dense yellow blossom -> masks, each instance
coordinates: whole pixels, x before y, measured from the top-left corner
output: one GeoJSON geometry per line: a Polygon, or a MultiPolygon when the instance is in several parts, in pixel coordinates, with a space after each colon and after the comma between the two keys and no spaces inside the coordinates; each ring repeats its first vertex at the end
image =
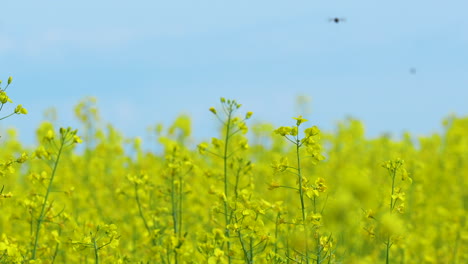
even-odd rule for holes
{"type": "MultiPolygon", "coordinates": [[[[127,138],[113,126],[101,121],[95,99],[88,98],[77,105],[76,114],[81,123],[79,132],[70,128],[56,129],[52,123],[42,123],[37,130],[37,146],[24,146],[17,138],[16,133],[2,133],[0,140],[0,228],[0,263],[303,263],[385,263],[387,255],[392,263],[468,263],[467,189],[468,159],[468,118],[450,117],[444,122],[444,133],[416,137],[406,134],[401,139],[393,140],[386,136],[368,139],[361,122],[351,119],[341,122],[333,133],[319,130],[320,124],[311,124],[302,116],[295,117],[292,125],[275,128],[268,124],[253,124],[252,112],[243,112],[240,104],[234,100],[220,99],[221,106],[205,111],[220,127],[219,133],[208,136],[205,144],[192,138],[190,118],[182,116],[166,127],[159,126],[147,137],[127,138]]],[[[0,102],[9,102],[6,92],[1,91],[0,102]]],[[[19,104],[16,112],[22,113],[26,110],[19,104]]]]}

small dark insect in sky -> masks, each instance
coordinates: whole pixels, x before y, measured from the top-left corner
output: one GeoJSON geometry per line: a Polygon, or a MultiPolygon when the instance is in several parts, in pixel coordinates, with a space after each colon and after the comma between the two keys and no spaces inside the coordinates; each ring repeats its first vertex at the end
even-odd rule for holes
{"type": "Polygon", "coordinates": [[[331,18],[330,17],[329,22],[337,23],[336,24],[343,22],[347,21],[346,20],[345,18],[333,17],[335,18],[331,18]]]}
{"type": "Polygon", "coordinates": [[[410,73],[411,74],[416,74],[417,71],[416,68],[412,67],[412,69],[411,67],[409,71],[410,73]]]}

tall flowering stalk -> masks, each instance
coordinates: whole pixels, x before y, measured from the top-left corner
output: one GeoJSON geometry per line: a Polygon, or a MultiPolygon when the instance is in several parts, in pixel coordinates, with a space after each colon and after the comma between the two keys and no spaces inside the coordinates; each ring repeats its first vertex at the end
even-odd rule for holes
{"type": "MultiPolygon", "coordinates": [[[[8,79],[7,84],[3,89],[1,86],[2,82],[0,79],[0,111],[2,111],[4,106],[8,103],[12,103],[12,101],[7,94],[6,91],[14,79],[10,76],[8,79]]],[[[1,117],[0,116],[0,120],[2,120],[16,114],[26,114],[28,113],[27,109],[25,109],[21,104],[16,106],[13,112],[5,116],[1,117]]]]}
{"type": "Polygon", "coordinates": [[[401,214],[405,213],[404,212],[405,206],[405,193],[402,185],[397,185],[398,176],[402,177],[401,178],[401,182],[409,181],[411,184],[412,180],[408,175],[408,171],[404,168],[404,161],[398,158],[398,159],[388,161],[383,163],[382,165],[388,172],[391,179],[391,193],[389,201],[389,213],[383,216],[381,220],[383,235],[386,236],[386,240],[384,243],[386,247],[385,256],[386,264],[390,264],[390,248],[393,246],[394,242],[399,240],[398,233],[403,228],[400,219],[394,215],[395,211],[401,214]]]}
{"type": "Polygon", "coordinates": [[[45,220],[46,216],[46,208],[48,204],[48,199],[52,189],[52,185],[55,177],[60,159],[64,149],[73,145],[76,143],[81,143],[81,139],[77,135],[77,130],[73,130],[70,127],[66,128],[60,128],[58,142],[55,138],[54,132],[50,129],[44,139],[48,143],[52,149],[50,152],[42,148],[35,152],[38,158],[53,158],[52,170],[41,207],[40,212],[37,218],[36,222],[34,244],[33,244],[31,260],[35,260],[36,258],[39,239],[42,225],[45,220]]]}
{"type": "Polygon", "coordinates": [[[295,126],[278,128],[274,132],[282,136],[295,146],[296,166],[290,166],[288,160],[285,156],[279,161],[274,162],[272,166],[276,172],[288,172],[297,176],[297,187],[286,186],[282,186],[278,184],[271,184],[270,189],[282,187],[295,190],[299,193],[299,201],[301,210],[299,219],[294,219],[292,223],[299,223],[303,228],[305,248],[303,253],[299,253],[299,260],[290,256],[285,256],[291,260],[309,263],[312,258],[320,264],[330,251],[331,243],[331,237],[320,237],[318,232],[314,232],[314,238],[316,238],[316,246],[315,258],[311,257],[309,241],[310,232],[309,223],[317,231],[320,226],[321,212],[318,208],[317,204],[317,200],[321,192],[325,192],[327,189],[324,178],[318,178],[315,182],[315,184],[311,184],[302,171],[302,158],[301,149],[305,148],[308,155],[314,164],[324,159],[321,153],[321,147],[317,140],[320,130],[315,126],[304,130],[305,136],[301,138],[299,134],[299,129],[302,123],[308,121],[301,116],[295,117],[296,122],[295,126]],[[306,204],[306,198],[309,198],[312,202],[313,209],[312,212],[308,212],[306,204]]]}
{"type": "Polygon", "coordinates": [[[173,233],[172,242],[174,257],[174,263],[176,264],[180,263],[180,252],[181,248],[184,243],[187,232],[184,231],[185,227],[183,222],[184,200],[187,190],[184,190],[185,184],[185,177],[193,170],[193,165],[191,161],[181,150],[177,145],[174,145],[168,155],[166,155],[167,163],[167,168],[165,171],[165,177],[169,183],[169,188],[171,215],[173,227],[173,233]]]}
{"type": "MultiPolygon", "coordinates": [[[[231,208],[229,204],[231,202],[235,202],[238,196],[238,184],[239,178],[234,175],[234,189],[230,190],[229,185],[230,187],[233,176],[230,175],[228,170],[229,162],[237,151],[249,148],[246,140],[241,140],[237,149],[231,149],[231,142],[234,136],[240,132],[245,133],[247,132],[247,127],[244,122],[252,116],[252,112],[247,112],[244,119],[241,120],[235,116],[235,112],[242,106],[234,100],[222,98],[221,99],[222,110],[225,115],[225,120],[219,115],[217,110],[213,106],[209,109],[218,119],[221,122],[222,126],[223,139],[212,138],[212,144],[215,150],[215,151],[208,150],[208,144],[202,142],[198,147],[199,151],[203,153],[207,152],[221,159],[223,163],[223,191],[220,195],[223,201],[223,211],[225,228],[226,248],[228,259],[228,263],[232,263],[231,244],[231,225],[234,219],[234,214],[235,208],[231,208]]],[[[242,239],[241,240],[242,248],[245,250],[242,239]]],[[[252,259],[252,256],[247,257],[245,253],[245,258],[252,259]]]]}

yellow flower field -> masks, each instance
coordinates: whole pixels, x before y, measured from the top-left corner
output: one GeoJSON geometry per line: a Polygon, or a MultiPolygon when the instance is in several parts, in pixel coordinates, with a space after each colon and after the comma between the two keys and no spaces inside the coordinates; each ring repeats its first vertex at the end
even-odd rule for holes
{"type": "MultiPolygon", "coordinates": [[[[206,111],[221,128],[207,142],[192,142],[190,118],[180,115],[169,128],[159,126],[153,130],[153,136],[162,147],[162,151],[147,151],[144,146],[154,142],[145,142],[138,138],[129,139],[110,125],[102,125],[95,100],[85,99],[76,106],[76,115],[82,124],[78,131],[73,128],[58,128],[45,121],[37,130],[37,147],[30,149],[23,146],[12,129],[2,134],[0,140],[0,207],[0,263],[292,263],[468,263],[468,118],[450,117],[444,121],[444,133],[415,138],[408,134],[396,141],[384,136],[372,139],[365,138],[363,123],[351,119],[341,122],[334,133],[325,133],[312,121],[299,116],[283,121],[284,127],[250,123],[255,114],[234,100],[223,99],[206,111]]],[[[10,102],[4,88],[0,94],[2,106],[10,102]]],[[[25,115],[28,111],[20,105],[12,113],[25,115]]],[[[14,124],[15,117],[1,121],[14,124]]]]}

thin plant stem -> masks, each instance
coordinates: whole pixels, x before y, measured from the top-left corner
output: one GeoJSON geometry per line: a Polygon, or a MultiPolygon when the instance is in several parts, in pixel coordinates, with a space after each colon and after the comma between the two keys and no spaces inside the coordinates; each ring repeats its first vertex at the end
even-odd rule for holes
{"type": "MultiPolygon", "coordinates": [[[[143,222],[145,227],[147,230],[149,236],[152,237],[152,231],[143,213],[140,198],[138,192],[138,184],[136,183],[134,183],[135,195],[135,199],[137,203],[138,211],[139,209],[139,214],[143,222]]],[[[152,241],[153,245],[155,245],[155,241],[153,238],[152,241]]]]}
{"type": "Polygon", "coordinates": [[[231,105],[227,111],[227,113],[226,132],[225,137],[225,141],[223,158],[224,172],[224,192],[225,198],[224,202],[225,222],[225,232],[227,239],[227,247],[228,259],[228,263],[231,264],[230,247],[231,247],[230,240],[230,233],[228,228],[227,227],[230,223],[228,204],[228,175],[227,171],[228,163],[227,164],[228,158],[228,143],[230,135],[231,122],[232,112],[233,110],[231,105]]]}
{"type": "Polygon", "coordinates": [[[46,203],[47,205],[48,198],[52,188],[52,185],[56,172],[63,148],[65,143],[65,137],[62,136],[61,141],[61,142],[53,168],[44,200],[42,205],[41,210],[36,226],[36,233],[35,240],[32,252],[32,256],[31,259],[34,260],[36,259],[38,241],[42,223],[43,223],[45,215],[46,203]]]}
{"type": "Polygon", "coordinates": [[[98,253],[99,249],[97,244],[96,237],[94,237],[93,240],[93,246],[95,258],[95,264],[99,264],[99,255],[98,253]]]}
{"type": "Polygon", "coordinates": [[[309,262],[308,245],[308,236],[306,220],[306,215],[304,201],[304,197],[302,181],[301,167],[300,160],[300,149],[301,145],[300,142],[299,137],[297,134],[295,143],[296,145],[297,167],[298,180],[299,184],[299,193],[301,205],[302,220],[304,229],[305,245],[305,252],[306,264],[310,263],[309,262]]]}
{"type": "Polygon", "coordinates": [[[390,243],[390,236],[388,236],[386,246],[386,264],[389,264],[389,256],[391,244],[390,243]]]}

